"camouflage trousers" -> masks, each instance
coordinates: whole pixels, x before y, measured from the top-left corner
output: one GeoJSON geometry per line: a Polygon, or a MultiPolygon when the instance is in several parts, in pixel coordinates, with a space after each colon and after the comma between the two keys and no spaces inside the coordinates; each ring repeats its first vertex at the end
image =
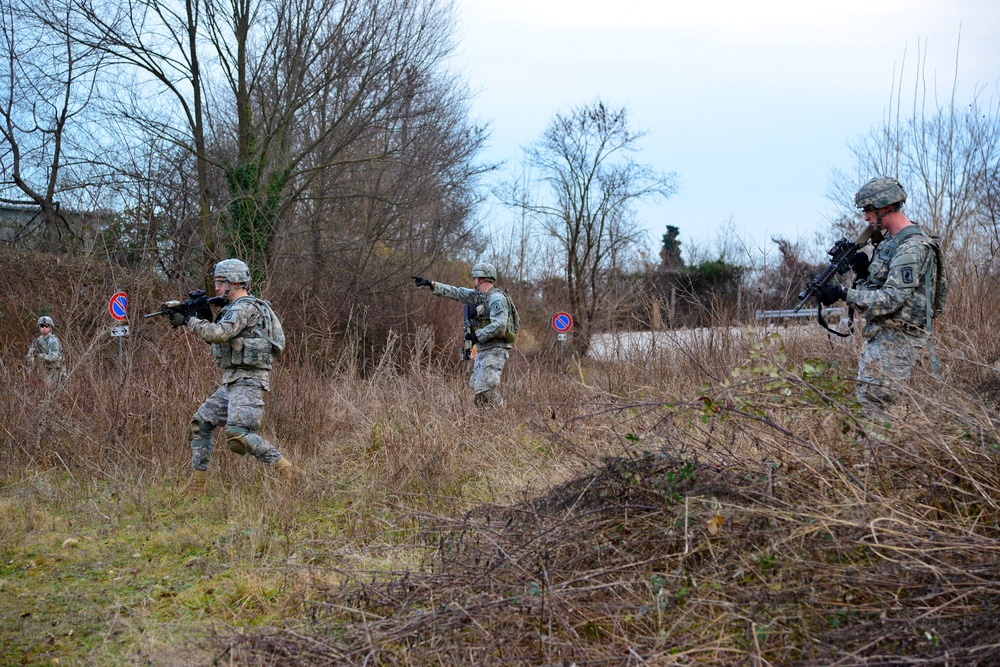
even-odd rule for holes
{"type": "Polygon", "coordinates": [[[58,367],[45,367],[42,372],[43,381],[47,389],[54,389],[67,379],[68,375],[64,368],[58,367]]]}
{"type": "Polygon", "coordinates": [[[244,378],[221,386],[199,407],[191,422],[192,467],[196,470],[207,470],[211,459],[214,442],[212,432],[215,427],[225,424],[230,449],[235,452],[253,456],[266,465],[272,466],[282,457],[277,448],[257,433],[262,423],[264,408],[264,388],[260,381],[248,378],[244,378]]]}
{"type": "Polygon", "coordinates": [[[856,396],[864,413],[870,418],[877,421],[886,421],[888,416],[884,409],[896,400],[901,387],[909,381],[914,367],[919,360],[926,345],[925,338],[897,330],[884,328],[878,330],[872,337],[864,342],[861,350],[858,369],[858,382],[856,390],[856,396]]]}
{"type": "Polygon", "coordinates": [[[477,406],[503,406],[504,400],[496,390],[500,384],[502,372],[509,356],[510,350],[500,347],[477,351],[470,382],[475,395],[475,402],[477,406]]]}

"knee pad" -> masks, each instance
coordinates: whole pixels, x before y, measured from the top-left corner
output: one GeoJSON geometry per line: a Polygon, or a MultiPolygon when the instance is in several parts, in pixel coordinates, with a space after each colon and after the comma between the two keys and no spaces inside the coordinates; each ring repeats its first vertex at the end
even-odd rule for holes
{"type": "Polygon", "coordinates": [[[189,435],[191,440],[198,440],[211,439],[214,425],[204,420],[196,413],[192,419],[189,426],[189,435]]]}
{"type": "Polygon", "coordinates": [[[241,455],[252,453],[253,449],[248,440],[248,436],[253,433],[244,427],[230,425],[225,428],[225,433],[229,449],[234,453],[241,455]]]}

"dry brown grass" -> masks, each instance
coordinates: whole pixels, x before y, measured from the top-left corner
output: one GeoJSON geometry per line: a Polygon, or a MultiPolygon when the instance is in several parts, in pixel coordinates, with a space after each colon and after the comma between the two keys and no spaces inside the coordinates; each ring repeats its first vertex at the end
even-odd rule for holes
{"type": "MultiPolygon", "coordinates": [[[[1000,601],[999,462],[995,408],[961,390],[920,377],[905,404],[908,413],[888,430],[860,421],[850,399],[851,383],[836,366],[803,371],[803,363],[829,344],[816,339],[794,351],[766,342],[757,348],[702,350],[700,366],[744,354],[743,373],[666,404],[650,397],[663,377],[631,367],[635,393],[613,396],[620,368],[583,368],[572,417],[553,419],[522,413],[523,421],[569,458],[604,462],[513,502],[481,504],[464,513],[415,513],[413,536],[399,547],[419,556],[394,573],[381,570],[355,571],[331,585],[318,572],[302,615],[314,620],[231,642],[231,654],[248,663],[293,660],[306,664],[877,664],[995,664],[1000,658],[996,606],[1000,601]]],[[[827,349],[828,354],[848,362],[852,348],[827,349]]]]}
{"type": "MultiPolygon", "coordinates": [[[[356,351],[346,342],[337,361],[316,368],[305,359],[287,359],[274,374],[264,433],[308,473],[307,483],[290,490],[250,461],[217,450],[209,498],[191,503],[174,493],[189,468],[186,421],[218,379],[205,346],[159,322],[137,325],[122,368],[99,323],[65,326],[73,371],[66,386],[51,393],[18,370],[38,306],[14,316],[16,298],[3,301],[2,446],[0,543],[11,564],[74,531],[81,536],[80,567],[101,556],[97,541],[158,567],[136,601],[119,597],[91,611],[104,639],[85,653],[91,663],[219,661],[237,664],[743,664],[860,665],[1000,663],[996,607],[1000,602],[1000,472],[994,360],[983,355],[992,334],[959,329],[960,313],[944,325],[939,350],[945,370],[942,383],[920,373],[889,429],[861,421],[851,396],[858,341],[830,341],[821,335],[709,337],[686,342],[668,354],[555,368],[549,350],[515,352],[504,382],[508,406],[485,417],[474,409],[460,367],[437,353],[416,363],[406,340],[386,340],[378,363],[359,375],[356,351]]],[[[56,315],[99,297],[62,296],[45,283],[30,284],[56,315]]],[[[32,580],[13,568],[0,590],[32,580]]],[[[56,573],[59,558],[30,556],[56,573]]],[[[16,293],[9,271],[0,280],[16,293]]]]}

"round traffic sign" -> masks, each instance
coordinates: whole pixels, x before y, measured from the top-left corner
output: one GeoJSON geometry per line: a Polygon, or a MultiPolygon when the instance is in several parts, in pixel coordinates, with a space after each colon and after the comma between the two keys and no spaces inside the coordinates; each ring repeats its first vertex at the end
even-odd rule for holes
{"type": "Polygon", "coordinates": [[[123,321],[127,318],[127,296],[125,292],[117,292],[111,299],[109,303],[109,311],[114,320],[123,321]]]}
{"type": "Polygon", "coordinates": [[[560,312],[555,314],[552,320],[552,326],[556,331],[561,333],[569,330],[572,326],[573,322],[571,316],[565,312],[560,312]]]}

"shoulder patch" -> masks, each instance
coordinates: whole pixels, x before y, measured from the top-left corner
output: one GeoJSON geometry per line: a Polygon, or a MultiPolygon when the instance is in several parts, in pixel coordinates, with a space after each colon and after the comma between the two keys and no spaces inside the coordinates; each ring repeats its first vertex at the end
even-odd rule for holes
{"type": "Polygon", "coordinates": [[[902,268],[901,275],[901,279],[904,284],[914,284],[914,275],[913,268],[909,266],[902,268]]]}

